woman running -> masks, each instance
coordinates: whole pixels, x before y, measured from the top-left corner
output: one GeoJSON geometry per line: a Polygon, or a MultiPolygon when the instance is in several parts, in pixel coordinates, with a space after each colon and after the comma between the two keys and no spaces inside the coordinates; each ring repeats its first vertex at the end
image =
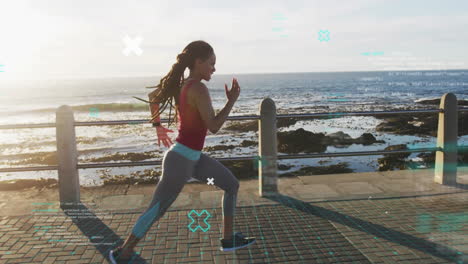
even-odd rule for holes
{"type": "Polygon", "coordinates": [[[150,122],[156,127],[159,146],[162,141],[165,146],[170,148],[164,153],[162,164],[162,176],[155,189],[152,201],[149,206],[138,219],[123,245],[110,251],[109,257],[112,262],[130,260],[134,253],[133,249],[144,236],[155,221],[161,218],[180,193],[188,179],[193,177],[205,183],[209,177],[214,184],[225,191],[222,200],[223,224],[223,237],[220,241],[222,251],[230,251],[245,247],[255,242],[255,237],[246,237],[240,232],[233,233],[233,226],[239,182],[229,169],[216,160],[201,152],[204,145],[207,130],[213,133],[219,131],[229,114],[240,93],[240,88],[237,80],[233,78],[231,90],[225,85],[227,101],[223,109],[216,115],[213,109],[208,89],[200,80],[209,81],[215,70],[216,57],[213,48],[206,42],[200,40],[192,42],[184,48],[183,52],[177,56],[177,62],[172,66],[172,70],[166,75],[149,95],[152,118],[150,122]],[[160,125],[160,115],[168,104],[172,107],[173,98],[175,102],[175,118],[180,121],[178,128],[178,136],[174,145],[167,134],[173,131],[160,125]],[[184,72],[187,66],[191,70],[188,78],[184,79],[184,72]],[[159,104],[163,105],[160,112],[159,104]]]}

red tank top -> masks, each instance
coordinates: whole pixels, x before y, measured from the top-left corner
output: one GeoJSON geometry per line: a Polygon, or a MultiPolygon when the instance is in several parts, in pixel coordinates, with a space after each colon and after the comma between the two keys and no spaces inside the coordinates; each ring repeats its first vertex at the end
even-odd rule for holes
{"type": "Polygon", "coordinates": [[[201,151],[203,148],[205,139],[207,132],[207,128],[204,123],[197,108],[190,105],[187,100],[187,92],[194,80],[190,80],[182,89],[180,94],[179,101],[178,118],[179,122],[178,129],[178,135],[176,141],[192,149],[201,151]]]}

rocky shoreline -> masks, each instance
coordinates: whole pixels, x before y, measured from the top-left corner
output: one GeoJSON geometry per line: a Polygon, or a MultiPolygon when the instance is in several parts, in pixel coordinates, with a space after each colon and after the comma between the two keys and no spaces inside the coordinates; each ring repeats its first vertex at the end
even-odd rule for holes
{"type": "MultiPolygon", "coordinates": [[[[364,133],[356,139],[341,131],[329,134],[315,133],[300,128],[293,131],[278,132],[278,152],[290,154],[307,153],[323,153],[330,146],[341,148],[356,144],[360,144],[364,146],[375,144],[386,143],[382,140],[377,140],[372,133],[364,133]]],[[[419,113],[410,115],[374,115],[378,119],[382,119],[382,123],[376,126],[376,131],[390,134],[424,136],[436,136],[438,120],[438,114],[429,114],[419,113]]],[[[434,164],[435,152],[430,153],[421,153],[417,156],[422,160],[421,164],[417,164],[407,159],[411,153],[391,154],[385,154],[383,158],[378,159],[379,171],[391,170],[416,169],[420,166],[427,168],[432,168],[434,164]]],[[[129,175],[109,175],[103,169],[100,177],[105,185],[120,184],[157,184],[161,171],[149,169],[142,171],[138,171],[129,175]]],[[[313,175],[354,172],[347,162],[325,166],[307,166],[292,172],[284,172],[293,166],[278,165],[278,177],[284,177],[302,175],[313,175]]],[[[154,151],[139,153],[116,153],[102,157],[80,160],[80,163],[116,161],[124,160],[137,161],[143,161],[148,159],[157,158],[159,153],[154,151]]],[[[51,188],[57,186],[57,179],[43,179],[33,180],[13,180],[0,182],[0,190],[16,190],[34,186],[42,188],[51,188]]],[[[258,170],[254,161],[223,161],[224,165],[228,168],[240,179],[250,179],[258,177],[258,170]]],[[[22,161],[9,164],[19,166],[32,164],[45,165],[55,165],[57,161],[56,152],[43,152],[28,156],[24,154],[15,155],[15,157],[25,157],[22,161]]],[[[231,122],[222,129],[232,132],[258,132],[258,120],[253,121],[231,122]]],[[[257,147],[258,142],[250,140],[244,140],[238,145],[229,145],[225,144],[205,147],[203,152],[224,151],[241,147],[257,147]]],[[[468,126],[461,126],[468,123],[468,112],[459,112],[458,119],[459,123],[458,136],[468,135],[468,126]]],[[[277,121],[277,128],[288,127],[297,123],[302,118],[282,118],[277,121]]],[[[419,100],[420,105],[438,106],[441,99],[419,100]]],[[[468,152],[459,150],[459,164],[468,164],[468,152]]],[[[408,149],[405,144],[387,146],[384,150],[408,149]]],[[[318,117],[313,119],[331,119],[340,117],[339,114],[334,116],[318,117]]],[[[468,101],[459,100],[458,105],[468,105],[468,101]]],[[[406,108],[410,110],[415,108],[406,108]]]]}

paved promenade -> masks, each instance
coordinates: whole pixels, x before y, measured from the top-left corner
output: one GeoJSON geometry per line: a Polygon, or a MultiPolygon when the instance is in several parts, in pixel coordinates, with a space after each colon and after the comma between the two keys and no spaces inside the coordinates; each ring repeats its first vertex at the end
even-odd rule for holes
{"type": "MultiPolygon", "coordinates": [[[[257,238],[257,242],[250,247],[227,253],[219,251],[219,239],[222,233],[221,191],[205,183],[188,183],[173,205],[161,220],[154,224],[137,248],[138,255],[133,263],[411,263],[468,263],[468,172],[459,169],[458,186],[445,186],[433,183],[433,170],[360,173],[279,178],[280,195],[267,198],[258,198],[258,184],[256,180],[242,181],[239,192],[235,230],[257,238]]],[[[155,186],[121,185],[102,188],[81,188],[83,205],[72,210],[63,211],[58,206],[58,191],[53,189],[0,192],[0,263],[107,263],[106,259],[108,250],[122,241],[132,228],[137,218],[150,200],[155,186]]]]}

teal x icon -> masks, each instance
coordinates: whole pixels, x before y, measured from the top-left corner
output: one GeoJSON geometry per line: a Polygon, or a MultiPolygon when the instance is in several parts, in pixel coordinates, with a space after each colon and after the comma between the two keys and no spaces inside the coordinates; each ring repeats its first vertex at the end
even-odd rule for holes
{"type": "Polygon", "coordinates": [[[261,163],[261,167],[263,168],[267,167],[269,163],[267,157],[265,156],[258,156],[258,155],[254,157],[254,169],[258,169],[259,165],[258,166],[259,162],[261,163]]]}
{"type": "Polygon", "coordinates": [[[210,229],[210,225],[207,221],[209,217],[211,217],[210,213],[206,210],[202,210],[201,213],[196,212],[198,211],[192,210],[191,211],[188,215],[188,216],[192,221],[188,226],[189,229],[193,232],[195,232],[198,228],[202,230],[204,232],[208,231],[210,229]],[[198,216],[200,216],[204,213],[206,213],[208,216],[203,219],[205,220],[203,220],[207,226],[207,228],[203,228],[199,225],[198,225],[194,228],[191,227],[193,223],[194,225],[195,220],[191,215],[194,213],[198,216]]]}
{"type": "Polygon", "coordinates": [[[330,39],[330,32],[327,30],[321,30],[318,32],[319,36],[318,39],[321,43],[323,41],[328,42],[330,39]]]}
{"type": "Polygon", "coordinates": [[[90,108],[89,111],[89,115],[93,117],[98,117],[99,111],[99,109],[97,108],[90,108]]]}

